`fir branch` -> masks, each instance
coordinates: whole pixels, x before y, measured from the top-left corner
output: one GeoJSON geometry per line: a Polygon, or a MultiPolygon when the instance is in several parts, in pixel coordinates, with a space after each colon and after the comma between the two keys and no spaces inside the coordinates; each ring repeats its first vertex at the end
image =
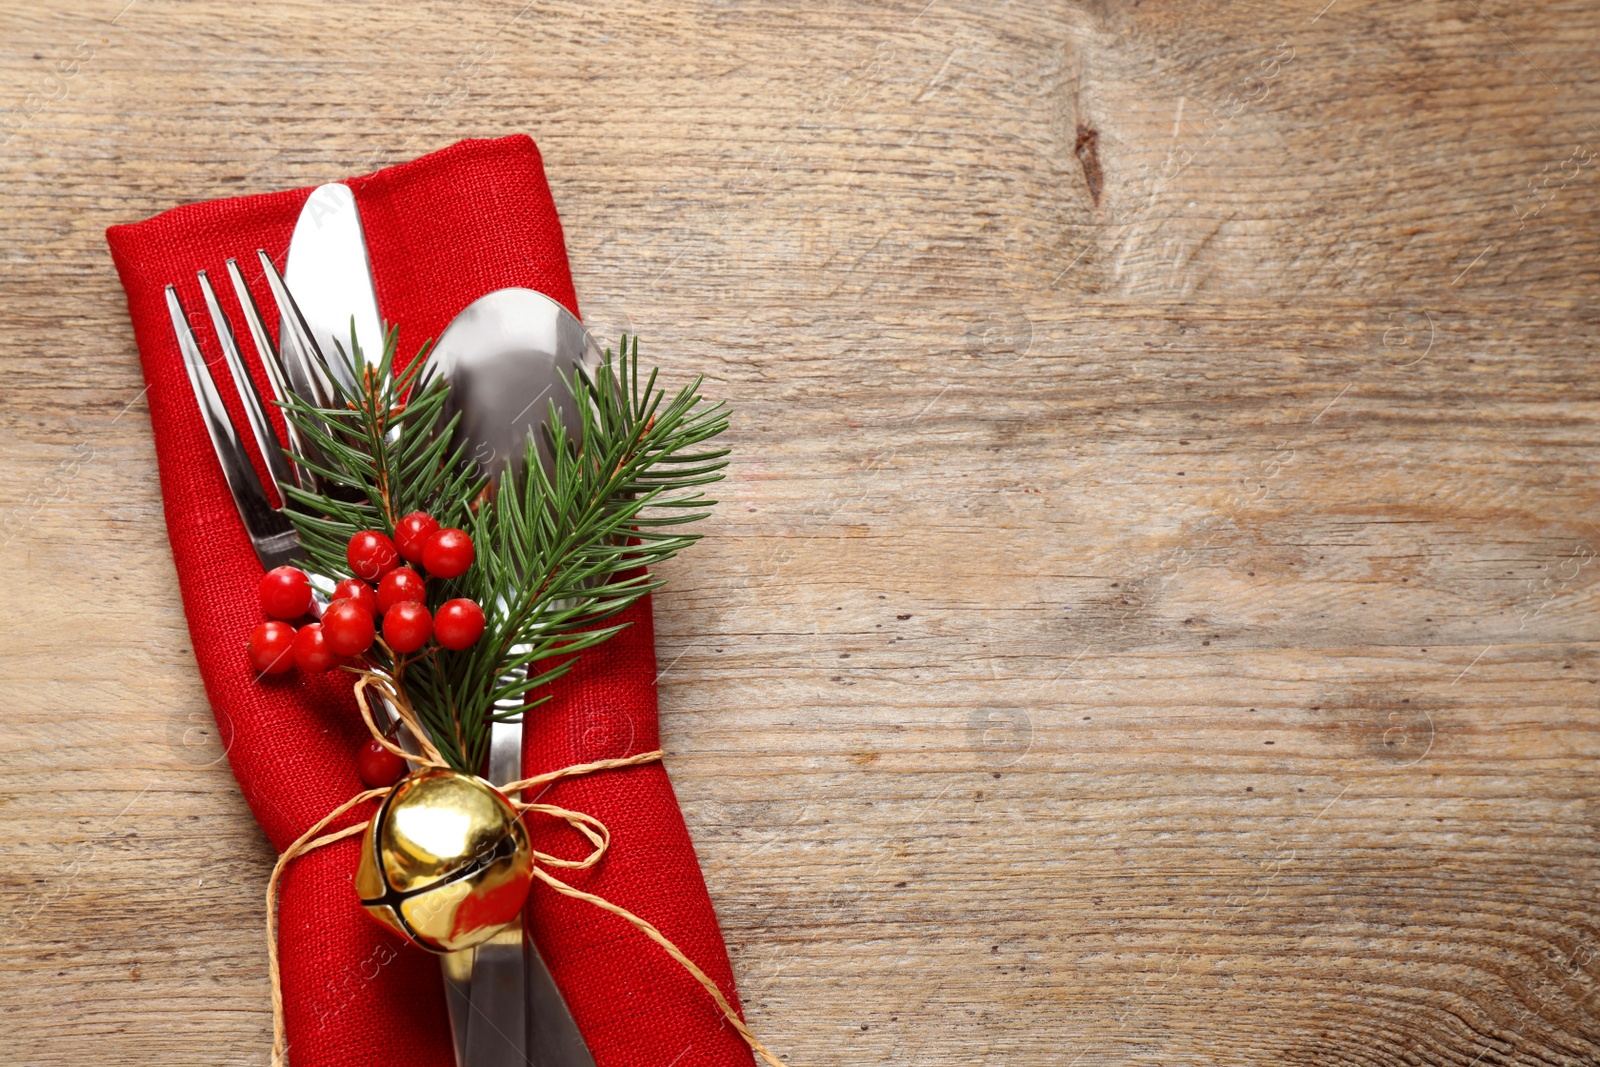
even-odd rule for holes
{"type": "Polygon", "coordinates": [[[323,457],[315,471],[327,484],[317,489],[288,487],[289,513],[315,570],[332,577],[346,575],[345,546],[358,529],[379,529],[392,536],[396,520],[414,510],[426,510],[444,525],[469,530],[477,557],[469,572],[450,582],[428,579],[430,608],[454,597],[468,597],[484,608],[487,629],[476,644],[460,653],[433,646],[411,656],[397,658],[380,641],[369,656],[407,695],[438,750],[455,769],[477,774],[486,758],[491,723],[522,714],[532,693],[570,670],[575,656],[620,632],[614,618],[662,583],[647,572],[699,538],[678,528],[710,514],[703,488],[721,479],[728,451],[706,447],[727,425],[727,409],[701,400],[698,380],[668,398],[652,370],[641,385],[637,340],[624,337],[617,357],[608,350],[598,370],[566,379],[581,421],[577,435],[569,435],[553,401],[543,430],[553,466],[547,471],[531,436],[522,470],[490,491],[462,447],[451,447],[457,419],[438,425],[449,387],[437,378],[418,383],[426,348],[400,374],[393,371],[397,332],[388,331],[382,361],[366,369],[352,331],[352,389],[332,374],[341,407],[324,409],[292,398],[284,410],[323,457]]]}

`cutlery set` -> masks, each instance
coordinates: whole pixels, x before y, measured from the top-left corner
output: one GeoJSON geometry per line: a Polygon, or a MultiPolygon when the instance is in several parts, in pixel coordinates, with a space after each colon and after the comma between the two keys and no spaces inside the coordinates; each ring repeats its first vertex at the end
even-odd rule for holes
{"type": "MultiPolygon", "coordinates": [[[[479,298],[458,314],[433,346],[418,382],[438,376],[450,382],[450,414],[460,413],[456,437],[483,472],[496,481],[524,455],[528,437],[544,425],[553,409],[570,430],[580,418],[561,376],[597,368],[601,354],[577,318],[557,301],[530,289],[502,289],[479,298]]],[[[367,365],[380,361],[385,337],[356,199],[346,185],[320,186],[307,200],[294,229],[283,276],[264,250],[256,251],[264,278],[280,316],[279,342],[275,347],[243,271],[232,257],[224,265],[248,333],[276,404],[296,398],[319,407],[333,406],[332,375],[351,385],[354,367],[336,355],[353,336],[367,365]]],[[[286,486],[315,487],[317,475],[292,457],[316,458],[289,421],[287,449],[280,443],[230,322],[205,270],[197,278],[219,350],[278,503],[269,497],[173,284],[165,286],[167,307],[191,387],[234,501],[263,569],[298,563],[305,558],[296,533],[283,513],[286,486]]],[[[460,1067],[593,1067],[594,1061],[552,977],[518,921],[481,946],[441,957],[457,1061],[460,1067]]],[[[486,778],[497,787],[521,778],[522,723],[515,720],[493,724],[486,778]]],[[[321,606],[333,583],[312,574],[321,606]]]]}

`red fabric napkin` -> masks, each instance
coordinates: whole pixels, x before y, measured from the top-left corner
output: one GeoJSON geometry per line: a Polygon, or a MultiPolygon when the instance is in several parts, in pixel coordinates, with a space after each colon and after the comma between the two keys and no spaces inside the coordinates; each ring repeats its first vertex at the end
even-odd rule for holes
{"type": "MultiPolygon", "coordinates": [[[[262,618],[256,591],[261,572],[213,452],[183,368],[164,301],[164,285],[176,283],[208,359],[226,376],[195,278],[201,268],[220,278],[227,257],[238,258],[263,309],[274,307],[253,254],[261,246],[280,264],[309,189],[180,206],[141,223],[111,227],[106,233],[126,294],[146,379],[168,529],[196,657],[236,778],[263,829],[278,851],[361,788],[353,757],[365,738],[346,675],[255,677],[245,654],[245,635],[262,618]]],[[[527,136],[463,142],[423,158],[349,181],[363,218],[383,317],[400,327],[400,352],[412,355],[470,301],[497,288],[526,285],[577,309],[562,233],[537,149],[527,136]]],[[[437,959],[398,940],[362,912],[351,883],[360,844],[354,838],[294,861],[280,893],[280,940],[289,1054],[294,1067],[446,1067],[454,1062],[437,959]]],[[[529,903],[528,921],[600,1067],[749,1066],[753,1057],[701,987],[660,949],[622,920],[536,884],[529,903]]],[[[702,967],[737,1005],[728,958],[681,813],[663,766],[656,764],[560,782],[541,799],[595,814],[612,830],[613,846],[598,869],[566,877],[652,921],[702,967]]],[[[554,700],[532,713],[525,735],[524,770],[529,775],[581,762],[648,751],[658,746],[651,604],[644,600],[629,612],[630,629],[584,656],[576,670],[553,686],[554,700]]],[[[581,856],[588,845],[540,823],[532,827],[545,852],[581,856]]],[[[237,315],[228,285],[218,296],[237,315]]]]}

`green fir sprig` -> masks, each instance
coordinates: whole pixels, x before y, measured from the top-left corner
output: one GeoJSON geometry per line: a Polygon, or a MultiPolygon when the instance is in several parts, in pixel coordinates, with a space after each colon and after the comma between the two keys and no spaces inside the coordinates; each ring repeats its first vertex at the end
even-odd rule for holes
{"type": "Polygon", "coordinates": [[[460,415],[440,425],[449,385],[421,373],[427,346],[401,372],[394,369],[398,331],[388,330],[382,360],[366,368],[353,335],[348,358],[354,387],[330,373],[336,406],[324,408],[291,397],[284,410],[317,455],[297,459],[321,481],[316,487],[286,487],[289,514],[316,574],[347,577],[346,545],[357,531],[376,528],[393,537],[396,521],[417,509],[470,533],[477,554],[470,570],[453,580],[427,579],[430,610],[455,597],[471,598],[485,610],[486,631],[472,647],[456,652],[431,644],[415,654],[397,655],[378,641],[367,657],[404,692],[442,757],[458,771],[480,773],[487,755],[491,725],[544,702],[529,695],[572,669],[576,655],[621,631],[614,618],[663,582],[647,572],[699,539],[681,527],[709,515],[705,487],[721,479],[728,450],[707,446],[727,425],[727,408],[699,397],[700,378],[670,397],[658,385],[654,369],[641,381],[637,340],[623,337],[618,356],[607,350],[599,369],[566,378],[581,425],[576,435],[568,433],[553,401],[542,431],[553,464],[547,471],[531,434],[522,470],[493,487],[452,437],[460,415]]]}

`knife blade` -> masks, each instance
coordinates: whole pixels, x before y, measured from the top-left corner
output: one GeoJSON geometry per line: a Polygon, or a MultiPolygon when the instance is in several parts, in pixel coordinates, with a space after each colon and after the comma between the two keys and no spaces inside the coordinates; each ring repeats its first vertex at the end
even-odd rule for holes
{"type": "MultiPolygon", "coordinates": [[[[330,183],[317,187],[304,204],[292,234],[283,278],[314,343],[321,349],[329,366],[349,385],[354,383],[349,366],[336,356],[341,349],[350,357],[352,323],[365,364],[378,364],[382,359],[384,335],[370,259],[358,208],[352,190],[341,183],[330,183]]],[[[469,950],[442,957],[441,964],[457,1065],[464,1065],[473,952],[469,950]]],[[[327,407],[332,400],[327,383],[319,380],[316,362],[306,357],[293,339],[298,331],[286,319],[280,326],[280,349],[289,388],[300,398],[327,407]]]]}
{"type": "Polygon", "coordinates": [[[284,275],[294,299],[333,372],[350,385],[355,384],[348,365],[336,355],[342,349],[350,358],[352,321],[365,364],[375,364],[381,361],[384,337],[372,270],[359,213],[352,190],[340,183],[329,183],[315,189],[302,208],[291,239],[284,275]]]}

